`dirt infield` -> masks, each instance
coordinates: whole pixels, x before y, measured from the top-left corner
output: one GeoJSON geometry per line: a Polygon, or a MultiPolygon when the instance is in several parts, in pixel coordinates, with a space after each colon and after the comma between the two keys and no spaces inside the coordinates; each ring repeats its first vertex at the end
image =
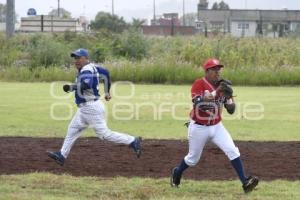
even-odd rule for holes
{"type": "MultiPolygon", "coordinates": [[[[142,142],[143,148],[143,153],[140,159],[137,159],[131,150],[127,146],[114,144],[102,141],[97,138],[81,138],[76,142],[64,167],[57,165],[54,161],[47,157],[46,150],[58,150],[63,142],[62,138],[16,138],[0,137],[0,175],[7,174],[21,174],[31,172],[40,172],[65,173],[77,176],[92,176],[111,177],[120,176],[131,177],[135,176],[144,177],[169,177],[171,168],[179,162],[187,152],[187,141],[175,140],[145,140],[142,142]]],[[[300,180],[300,142],[235,142],[239,148],[244,162],[247,173],[258,176],[263,180],[285,179],[288,180],[300,180]]],[[[198,165],[186,171],[183,177],[198,180],[228,180],[237,178],[226,156],[215,145],[209,144],[205,147],[201,160],[198,165]]]]}

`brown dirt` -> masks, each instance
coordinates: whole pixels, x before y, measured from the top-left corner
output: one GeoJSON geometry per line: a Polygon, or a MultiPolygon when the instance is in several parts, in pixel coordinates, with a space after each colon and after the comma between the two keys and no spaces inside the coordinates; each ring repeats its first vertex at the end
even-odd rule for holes
{"type": "MultiPolygon", "coordinates": [[[[187,140],[144,140],[142,143],[143,153],[140,159],[137,159],[131,150],[127,146],[123,145],[114,144],[102,141],[97,138],[82,138],[77,141],[72,150],[63,168],[47,157],[46,150],[58,150],[61,146],[63,139],[59,138],[20,138],[0,137],[0,175],[7,174],[20,174],[32,172],[49,172],[58,174],[65,173],[77,176],[92,176],[111,177],[120,176],[131,177],[135,176],[144,177],[169,177],[171,168],[178,164],[187,152],[187,140]]],[[[245,142],[238,141],[236,144],[240,150],[247,174],[255,175],[264,180],[284,179],[289,180],[300,180],[300,142],[245,142]]],[[[238,179],[229,161],[222,151],[212,144],[208,144],[205,148],[201,159],[197,166],[187,170],[184,175],[185,178],[200,180],[223,180],[238,179]]]]}

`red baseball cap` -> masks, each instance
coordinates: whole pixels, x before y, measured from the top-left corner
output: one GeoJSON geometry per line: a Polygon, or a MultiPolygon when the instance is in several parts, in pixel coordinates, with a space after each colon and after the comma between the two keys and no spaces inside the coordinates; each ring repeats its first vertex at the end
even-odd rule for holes
{"type": "Polygon", "coordinates": [[[221,64],[220,65],[220,61],[214,58],[210,58],[204,63],[203,67],[205,71],[211,68],[216,67],[221,67],[221,68],[225,66],[221,64]]]}

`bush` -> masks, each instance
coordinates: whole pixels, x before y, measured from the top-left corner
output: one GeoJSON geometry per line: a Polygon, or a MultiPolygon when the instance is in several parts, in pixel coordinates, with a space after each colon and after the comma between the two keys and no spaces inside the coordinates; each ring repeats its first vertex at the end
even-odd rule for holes
{"type": "Polygon", "coordinates": [[[55,41],[52,41],[51,38],[42,38],[35,43],[30,49],[31,61],[31,67],[35,67],[42,66],[46,67],[53,66],[60,66],[65,64],[66,57],[69,57],[69,50],[62,44],[55,41]]]}
{"type": "Polygon", "coordinates": [[[78,48],[88,48],[92,61],[101,62],[111,70],[113,80],[128,80],[133,82],[190,84],[198,77],[202,76],[203,72],[200,66],[208,57],[215,57],[220,59],[225,66],[224,77],[232,80],[235,85],[300,85],[300,60],[298,56],[300,52],[299,44],[300,38],[282,38],[278,39],[260,38],[237,38],[225,37],[205,38],[200,36],[186,37],[145,37],[139,33],[132,30],[119,34],[112,34],[108,31],[92,33],[73,33],[69,32],[50,34],[18,34],[12,38],[8,39],[0,33],[0,70],[0,80],[29,81],[47,81],[73,79],[75,74],[69,75],[69,71],[60,66],[71,66],[70,52],[78,48]]]}
{"type": "Polygon", "coordinates": [[[139,60],[146,56],[149,45],[145,37],[141,34],[134,31],[125,31],[123,34],[116,37],[114,41],[112,46],[113,50],[113,54],[119,56],[123,56],[130,59],[137,59],[139,60]]]}
{"type": "Polygon", "coordinates": [[[15,42],[14,38],[10,39],[7,40],[4,34],[0,34],[0,52],[1,50],[0,57],[0,65],[6,66],[10,66],[11,65],[19,58],[22,53],[19,49],[13,47],[15,42]]]}

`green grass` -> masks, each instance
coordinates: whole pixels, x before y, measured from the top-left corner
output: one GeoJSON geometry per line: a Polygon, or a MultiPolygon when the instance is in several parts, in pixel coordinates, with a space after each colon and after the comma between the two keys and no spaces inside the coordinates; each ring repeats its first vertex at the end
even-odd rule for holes
{"type": "MultiPolygon", "coordinates": [[[[112,76],[113,81],[125,81],[130,80],[135,83],[146,84],[144,83],[155,84],[191,84],[197,77],[202,76],[204,72],[201,67],[196,67],[191,63],[184,61],[177,61],[172,58],[165,59],[152,61],[147,59],[140,61],[118,60],[107,62],[103,65],[109,69],[112,76]]],[[[276,68],[272,67],[241,67],[235,68],[227,67],[224,71],[224,77],[226,77],[234,83],[234,85],[245,86],[296,86],[300,84],[300,67],[290,67],[280,67],[276,68]]],[[[59,67],[50,67],[46,68],[42,67],[37,67],[33,69],[26,67],[7,67],[2,70],[0,65],[0,80],[5,81],[32,82],[37,82],[68,81],[73,81],[76,72],[75,68],[67,69],[59,67]]]]}
{"type": "Polygon", "coordinates": [[[295,200],[300,199],[300,193],[299,189],[300,181],[291,182],[287,181],[274,181],[268,182],[262,181],[257,188],[257,190],[249,194],[245,195],[242,190],[240,183],[237,181],[201,181],[183,180],[182,186],[178,189],[169,187],[169,179],[133,178],[130,179],[121,177],[117,177],[109,179],[105,179],[97,177],[74,177],[67,175],[56,175],[45,173],[33,173],[25,175],[4,175],[0,176],[0,199],[7,200],[12,199],[16,200],[20,199],[25,200],[62,199],[66,200],[71,199],[123,199],[155,199],[159,200],[168,199],[172,200],[174,199],[183,200],[200,199],[213,200],[218,199],[231,200],[235,199],[240,200],[248,200],[252,199],[261,200],[281,199],[290,200],[295,200]]]}
{"type": "MultiPolygon", "coordinates": [[[[113,100],[105,103],[107,107],[108,120],[108,124],[111,129],[118,131],[142,136],[145,138],[170,138],[185,139],[187,136],[187,130],[183,125],[188,118],[191,106],[189,94],[190,86],[184,85],[179,86],[167,85],[134,85],[134,91],[129,85],[123,84],[119,84],[112,87],[113,100]],[[129,118],[129,120],[120,120],[115,117],[129,118]],[[126,99],[129,94],[133,93],[132,98],[126,99]],[[161,115],[157,114],[157,110],[162,110],[161,115]],[[171,113],[180,119],[174,119],[171,113]]],[[[0,82],[0,92],[1,96],[0,101],[0,136],[52,137],[64,137],[71,118],[77,109],[73,102],[73,94],[64,94],[61,88],[64,83],[59,83],[55,84],[53,92],[57,96],[64,99],[58,99],[50,96],[50,83],[14,83],[0,82]],[[56,117],[63,118],[67,120],[55,120],[51,117],[50,113],[52,105],[56,105],[53,110],[56,117]]],[[[300,87],[234,87],[238,108],[235,116],[230,116],[224,113],[224,124],[230,132],[235,140],[251,140],[300,141],[300,136],[299,132],[300,128],[300,87]],[[263,106],[265,112],[261,113],[255,112],[253,113],[243,112],[248,109],[257,109],[257,106],[251,106],[251,104],[257,104],[263,106]],[[248,120],[259,115],[263,113],[263,118],[259,120],[248,120]]],[[[95,136],[92,130],[85,132],[84,136],[95,136]]]]}

